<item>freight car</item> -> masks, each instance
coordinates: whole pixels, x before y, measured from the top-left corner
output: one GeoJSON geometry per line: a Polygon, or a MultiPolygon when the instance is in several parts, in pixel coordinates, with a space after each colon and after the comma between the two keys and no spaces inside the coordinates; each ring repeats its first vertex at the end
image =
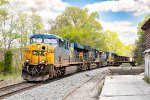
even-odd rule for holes
{"type": "Polygon", "coordinates": [[[116,59],[115,65],[119,66],[120,65],[123,63],[129,63],[133,66],[135,66],[135,59],[133,57],[119,56],[117,54],[116,59]]]}
{"type": "Polygon", "coordinates": [[[119,66],[123,63],[129,63],[133,66],[135,66],[135,61],[134,57],[120,56],[116,54],[111,52],[107,52],[107,65],[112,66],[119,66]]]}
{"type": "Polygon", "coordinates": [[[65,75],[81,71],[104,66],[117,64],[116,63],[119,58],[115,53],[105,52],[101,52],[96,49],[91,48],[90,46],[82,45],[78,43],[74,43],[52,34],[34,34],[34,35],[30,37],[30,44],[26,46],[25,45],[24,56],[24,63],[22,69],[22,76],[24,80],[31,81],[45,81],[49,79],[65,75]]]}

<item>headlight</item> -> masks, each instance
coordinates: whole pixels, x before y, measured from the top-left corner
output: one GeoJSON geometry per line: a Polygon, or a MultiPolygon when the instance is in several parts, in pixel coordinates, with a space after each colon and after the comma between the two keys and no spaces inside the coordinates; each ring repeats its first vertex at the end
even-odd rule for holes
{"type": "Polygon", "coordinates": [[[29,62],[28,58],[26,61],[27,62],[29,62]]]}
{"type": "Polygon", "coordinates": [[[45,60],[43,60],[39,63],[42,64],[46,63],[45,62],[45,60]]]}
{"type": "Polygon", "coordinates": [[[55,52],[52,50],[48,50],[48,52],[55,52]]]}
{"type": "Polygon", "coordinates": [[[37,48],[40,49],[40,44],[37,44],[37,48]]]}
{"type": "Polygon", "coordinates": [[[25,48],[26,53],[27,52],[30,52],[30,48],[25,48]]]}
{"type": "Polygon", "coordinates": [[[40,62],[45,63],[45,61],[43,60],[40,62]]]}

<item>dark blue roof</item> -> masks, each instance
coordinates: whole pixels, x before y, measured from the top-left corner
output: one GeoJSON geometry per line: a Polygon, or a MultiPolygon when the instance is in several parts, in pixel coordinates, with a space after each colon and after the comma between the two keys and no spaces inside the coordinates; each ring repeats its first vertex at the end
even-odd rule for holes
{"type": "Polygon", "coordinates": [[[48,38],[59,39],[64,40],[60,37],[52,34],[35,34],[30,37],[31,38],[48,38]]]}
{"type": "Polygon", "coordinates": [[[85,44],[84,49],[89,51],[90,49],[91,51],[91,47],[90,46],[86,46],[85,44]]]}
{"type": "Polygon", "coordinates": [[[84,46],[80,44],[76,43],[74,43],[74,48],[83,49],[84,49],[84,46]]]}
{"type": "Polygon", "coordinates": [[[92,49],[93,52],[100,52],[96,49],[92,49]]]}
{"type": "Polygon", "coordinates": [[[78,43],[74,43],[74,48],[76,48],[89,51],[90,49],[91,51],[91,47],[86,45],[82,45],[78,43]]]}

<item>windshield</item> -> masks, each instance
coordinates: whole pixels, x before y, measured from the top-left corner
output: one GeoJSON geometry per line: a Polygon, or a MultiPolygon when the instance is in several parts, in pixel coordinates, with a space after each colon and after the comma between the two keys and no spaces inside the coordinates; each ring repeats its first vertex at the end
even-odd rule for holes
{"type": "Polygon", "coordinates": [[[44,42],[46,44],[48,44],[54,47],[56,47],[58,45],[57,40],[58,39],[46,39],[45,37],[44,42]]]}
{"type": "Polygon", "coordinates": [[[34,43],[42,43],[42,38],[32,38],[31,40],[31,44],[34,43]]]}

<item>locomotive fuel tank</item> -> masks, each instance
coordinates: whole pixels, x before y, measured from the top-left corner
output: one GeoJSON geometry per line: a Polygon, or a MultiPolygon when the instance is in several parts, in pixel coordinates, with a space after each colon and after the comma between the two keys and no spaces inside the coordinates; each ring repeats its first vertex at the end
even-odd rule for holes
{"type": "Polygon", "coordinates": [[[69,66],[65,68],[65,75],[71,74],[76,72],[78,68],[78,66],[69,66]]]}

